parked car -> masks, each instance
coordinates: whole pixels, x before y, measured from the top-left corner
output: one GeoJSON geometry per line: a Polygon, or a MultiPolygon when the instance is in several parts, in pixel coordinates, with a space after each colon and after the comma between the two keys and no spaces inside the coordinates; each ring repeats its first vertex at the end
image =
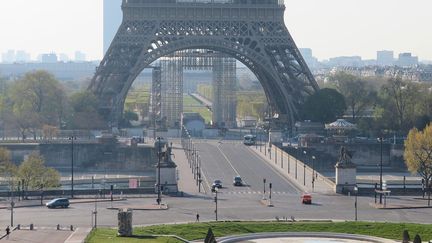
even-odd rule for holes
{"type": "Polygon", "coordinates": [[[312,204],[312,195],[308,193],[303,193],[305,194],[302,194],[301,198],[302,204],[312,204]]]}
{"type": "Polygon", "coordinates": [[[46,203],[46,206],[49,208],[68,208],[70,204],[69,200],[66,198],[57,198],[50,201],[51,202],[46,203]]]}
{"type": "Polygon", "coordinates": [[[220,180],[215,180],[212,185],[212,187],[215,187],[220,189],[221,187],[222,189],[222,181],[220,180]]]}
{"type": "Polygon", "coordinates": [[[241,177],[239,176],[235,176],[237,177],[234,177],[233,181],[233,185],[236,186],[243,186],[243,182],[241,177]]]}

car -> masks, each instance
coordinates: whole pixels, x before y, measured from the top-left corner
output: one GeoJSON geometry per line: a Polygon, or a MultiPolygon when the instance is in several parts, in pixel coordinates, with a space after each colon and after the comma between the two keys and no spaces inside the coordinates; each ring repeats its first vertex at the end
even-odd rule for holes
{"type": "Polygon", "coordinates": [[[243,182],[241,177],[239,176],[235,176],[237,177],[234,177],[233,181],[233,185],[236,186],[243,186],[243,182]]]}
{"type": "Polygon", "coordinates": [[[49,208],[68,208],[70,204],[69,199],[65,198],[57,198],[52,200],[45,204],[49,208]]]}
{"type": "Polygon", "coordinates": [[[303,193],[301,197],[302,204],[312,204],[312,195],[308,193],[303,193]]]}
{"type": "Polygon", "coordinates": [[[212,187],[219,188],[219,189],[222,188],[222,181],[220,180],[215,180],[212,185],[212,187]]]}

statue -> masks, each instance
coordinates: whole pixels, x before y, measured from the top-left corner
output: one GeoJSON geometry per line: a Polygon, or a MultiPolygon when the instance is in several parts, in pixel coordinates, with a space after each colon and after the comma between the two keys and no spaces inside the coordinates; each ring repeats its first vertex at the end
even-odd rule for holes
{"type": "Polygon", "coordinates": [[[352,164],[351,160],[352,158],[352,153],[347,150],[343,145],[340,150],[340,157],[338,163],[338,164],[349,165],[347,164],[352,164]]]}

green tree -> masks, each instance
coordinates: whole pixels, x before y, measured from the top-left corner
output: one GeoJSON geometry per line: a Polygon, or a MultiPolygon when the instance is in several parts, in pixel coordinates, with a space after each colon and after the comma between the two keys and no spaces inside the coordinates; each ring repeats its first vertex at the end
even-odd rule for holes
{"type": "Polygon", "coordinates": [[[339,117],[343,116],[346,109],[345,98],[337,90],[333,89],[326,88],[318,91],[312,95],[308,98],[303,106],[302,113],[302,117],[307,120],[311,120],[316,122],[320,122],[327,123],[334,121],[339,117]]]}
{"type": "Polygon", "coordinates": [[[37,154],[32,154],[18,167],[18,175],[21,180],[26,191],[30,189],[35,190],[44,190],[50,188],[56,188],[60,186],[60,175],[57,171],[52,168],[49,168],[45,166],[44,158],[37,154]]]}
{"type": "Polygon", "coordinates": [[[8,93],[8,98],[10,102],[11,109],[13,116],[14,122],[21,131],[22,135],[29,131],[34,134],[33,135],[36,139],[36,132],[41,129],[43,125],[59,126],[64,118],[65,114],[65,107],[67,104],[66,96],[61,85],[54,77],[54,76],[44,71],[37,71],[28,73],[21,79],[12,84],[8,93]]]}
{"type": "Polygon", "coordinates": [[[69,118],[69,128],[74,129],[90,129],[99,128],[104,126],[103,120],[98,111],[99,105],[97,97],[89,91],[81,91],[73,94],[70,98],[70,103],[73,111],[73,115],[69,118]]]}
{"type": "Polygon", "coordinates": [[[420,92],[420,88],[417,84],[410,82],[405,82],[399,78],[392,78],[381,88],[380,97],[380,101],[375,114],[378,120],[378,122],[384,124],[384,128],[391,129],[402,133],[407,132],[409,128],[413,127],[413,121],[416,116],[416,112],[415,105],[418,101],[418,97],[420,92]]]}
{"type": "Polygon", "coordinates": [[[417,128],[413,128],[409,133],[405,144],[404,159],[409,171],[414,174],[417,173],[422,176],[427,186],[428,190],[428,204],[430,207],[430,195],[432,171],[432,124],[429,124],[423,131],[419,131],[417,128]]]}
{"type": "Polygon", "coordinates": [[[0,148],[0,177],[4,178],[8,183],[10,189],[13,190],[14,187],[15,189],[17,171],[17,167],[13,162],[12,164],[11,158],[10,151],[4,148],[0,148]]]}
{"type": "Polygon", "coordinates": [[[359,115],[362,115],[366,109],[374,105],[376,101],[377,94],[373,87],[367,82],[363,80],[359,77],[342,72],[338,72],[331,78],[336,84],[338,90],[345,98],[347,106],[350,111],[352,118],[353,122],[357,122],[359,115]]]}

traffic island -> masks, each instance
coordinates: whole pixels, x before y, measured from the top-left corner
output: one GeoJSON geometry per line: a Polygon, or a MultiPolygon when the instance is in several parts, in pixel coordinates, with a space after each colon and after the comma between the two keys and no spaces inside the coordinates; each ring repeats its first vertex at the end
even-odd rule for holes
{"type": "Polygon", "coordinates": [[[122,210],[129,209],[141,211],[152,210],[168,210],[169,208],[168,204],[159,204],[161,205],[155,204],[149,204],[145,205],[131,205],[115,207],[110,207],[106,209],[113,210],[122,210]]]}
{"type": "Polygon", "coordinates": [[[421,209],[432,208],[432,206],[422,205],[413,205],[395,204],[385,204],[387,205],[376,203],[369,203],[369,204],[372,208],[381,209],[388,209],[386,210],[395,209],[421,209]]]}
{"type": "Polygon", "coordinates": [[[260,205],[261,204],[268,207],[274,207],[274,206],[271,201],[272,200],[265,199],[261,199],[260,201],[260,205]]]}

